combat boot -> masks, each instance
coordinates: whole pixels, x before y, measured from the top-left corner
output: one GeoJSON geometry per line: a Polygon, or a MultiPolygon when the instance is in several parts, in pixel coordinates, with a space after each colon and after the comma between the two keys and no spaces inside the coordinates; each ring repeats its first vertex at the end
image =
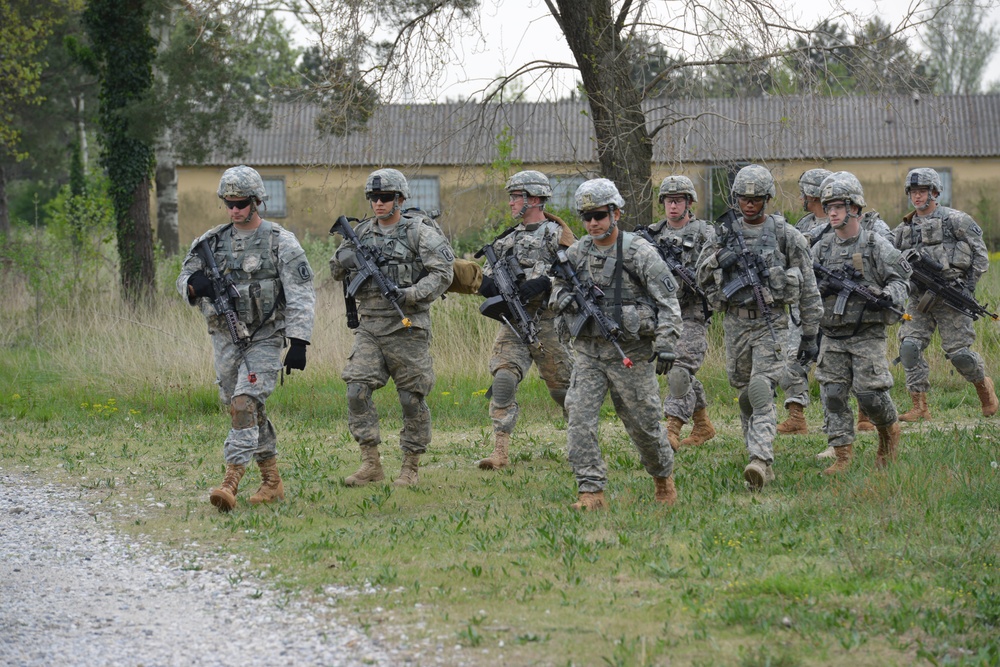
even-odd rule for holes
{"type": "Polygon", "coordinates": [[[362,458],[362,465],[357,471],[344,480],[345,486],[363,486],[371,482],[376,482],[384,479],[384,472],[380,461],[380,457],[377,445],[361,446],[362,458]]]}
{"type": "Polygon", "coordinates": [[[224,480],[220,486],[210,491],[210,502],[214,506],[221,512],[228,512],[232,510],[236,507],[236,498],[239,484],[246,471],[245,465],[231,464],[227,464],[224,480]]]}
{"type": "Polygon", "coordinates": [[[498,431],[494,433],[495,443],[494,448],[490,457],[479,460],[477,464],[480,469],[487,470],[498,470],[507,467],[509,463],[509,454],[510,434],[498,431]]]}
{"type": "Polygon", "coordinates": [[[655,497],[654,495],[655,502],[672,506],[674,505],[677,499],[677,493],[672,473],[669,477],[654,477],[655,497]]]}
{"type": "Polygon", "coordinates": [[[578,501],[570,506],[571,509],[583,511],[593,511],[606,509],[607,507],[603,490],[596,492],[580,492],[578,501]]]}
{"type": "Polygon", "coordinates": [[[680,418],[673,416],[669,416],[667,419],[667,433],[670,446],[675,452],[681,447],[680,434],[681,429],[685,423],[680,418]]]}
{"type": "Polygon", "coordinates": [[[748,483],[751,491],[757,491],[761,489],[773,479],[773,472],[769,479],[767,468],[768,468],[764,461],[754,458],[750,462],[744,469],[744,478],[748,483]]]}
{"type": "Polygon", "coordinates": [[[1000,404],[995,393],[993,381],[990,377],[986,377],[981,381],[974,384],[981,403],[983,416],[989,417],[997,413],[1000,404]]]}
{"type": "Polygon", "coordinates": [[[877,427],[879,439],[878,448],[876,456],[876,467],[883,468],[896,461],[898,454],[898,447],[901,434],[901,430],[898,422],[894,422],[887,426],[881,426],[877,427]]]}
{"type": "Polygon", "coordinates": [[[399,477],[393,482],[393,486],[400,487],[412,486],[418,484],[418,478],[419,454],[405,453],[399,477]]]}
{"type": "Polygon", "coordinates": [[[789,418],[777,426],[777,433],[784,435],[801,435],[808,434],[808,426],[804,416],[804,410],[803,406],[797,403],[790,403],[788,407],[789,418]]]}
{"type": "Polygon", "coordinates": [[[255,505],[263,503],[268,503],[277,500],[284,500],[284,496],[283,483],[278,470],[276,457],[272,457],[263,461],[257,461],[261,476],[261,484],[257,491],[249,499],[250,504],[255,505]]]}
{"type": "Polygon", "coordinates": [[[712,439],[717,434],[708,416],[706,408],[700,408],[693,413],[693,429],[688,437],[679,442],[682,447],[693,446],[699,446],[712,439]]]}
{"type": "Polygon", "coordinates": [[[875,426],[870,420],[868,416],[859,408],[858,415],[858,420],[856,426],[856,431],[861,432],[869,432],[875,430],[875,426]]]}
{"type": "Polygon", "coordinates": [[[832,459],[836,458],[835,448],[831,446],[827,446],[821,453],[817,454],[815,458],[820,459],[832,459]]]}
{"type": "Polygon", "coordinates": [[[836,459],[832,465],[822,471],[822,475],[835,475],[847,471],[851,465],[853,450],[852,452],[853,444],[834,447],[836,459]]]}
{"type": "Polygon", "coordinates": [[[931,420],[931,416],[929,410],[927,402],[927,392],[910,392],[910,396],[912,401],[912,408],[908,411],[898,416],[899,421],[908,422],[915,422],[921,420],[931,420]]]}

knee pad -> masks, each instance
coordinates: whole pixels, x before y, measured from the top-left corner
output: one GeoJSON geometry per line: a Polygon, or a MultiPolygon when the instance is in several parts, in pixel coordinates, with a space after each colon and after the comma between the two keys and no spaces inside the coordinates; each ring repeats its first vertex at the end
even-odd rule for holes
{"type": "Polygon", "coordinates": [[[876,426],[885,426],[897,420],[897,413],[887,390],[876,392],[863,392],[857,394],[858,403],[860,408],[876,426]]]}
{"type": "Polygon", "coordinates": [[[230,404],[231,423],[234,429],[244,429],[251,428],[258,425],[257,408],[256,401],[252,398],[246,395],[238,395],[233,398],[230,404]]]}
{"type": "Polygon", "coordinates": [[[899,357],[904,369],[912,369],[916,367],[920,360],[921,348],[919,341],[912,338],[905,338],[901,343],[899,350],[899,357]]]}
{"type": "Polygon", "coordinates": [[[352,383],[347,386],[348,405],[350,412],[357,414],[362,414],[366,412],[369,406],[371,393],[370,389],[367,385],[358,383],[352,383]]]}
{"type": "Polygon", "coordinates": [[[398,395],[404,418],[413,418],[419,415],[423,396],[404,390],[398,390],[398,395]]]}
{"type": "Polygon", "coordinates": [[[565,402],[567,393],[567,389],[563,388],[559,388],[555,389],[550,389],[549,392],[552,398],[561,408],[565,409],[565,402]]]}
{"type": "Polygon", "coordinates": [[[740,393],[738,401],[741,413],[744,418],[748,419],[752,416],[753,410],[751,403],[746,390],[745,390],[740,393]]]}
{"type": "Polygon", "coordinates": [[[773,404],[774,392],[769,380],[765,376],[759,375],[754,375],[751,378],[746,390],[749,402],[754,411],[763,409],[773,404]]]}
{"type": "Polygon", "coordinates": [[[966,347],[948,355],[948,357],[955,368],[960,374],[967,375],[974,371],[978,365],[977,355],[966,347]]]}
{"type": "Polygon", "coordinates": [[[495,374],[492,387],[492,400],[495,406],[499,408],[503,408],[507,407],[514,402],[518,383],[518,378],[511,370],[504,368],[500,368],[495,374]]]}
{"type": "MultiPolygon", "coordinates": [[[[822,389],[827,410],[833,413],[840,413],[850,408],[848,402],[850,389],[848,385],[836,383],[823,385],[822,389]]],[[[861,395],[859,395],[859,405],[861,402],[861,395]]]]}
{"type": "Polygon", "coordinates": [[[670,395],[675,398],[681,398],[687,395],[691,388],[692,381],[690,372],[684,368],[675,366],[667,373],[667,382],[670,395]]]}

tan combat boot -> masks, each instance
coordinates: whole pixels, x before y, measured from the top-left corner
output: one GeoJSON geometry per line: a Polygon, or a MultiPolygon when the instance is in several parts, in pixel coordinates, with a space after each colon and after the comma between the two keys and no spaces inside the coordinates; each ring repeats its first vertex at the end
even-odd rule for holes
{"type": "Polygon", "coordinates": [[[899,421],[910,422],[915,422],[921,420],[931,420],[931,416],[929,410],[927,402],[927,393],[923,392],[910,392],[910,396],[912,401],[912,408],[908,411],[898,416],[899,421]]]}
{"type": "Polygon", "coordinates": [[[245,465],[227,464],[226,471],[224,479],[221,485],[210,492],[210,502],[214,506],[221,512],[228,512],[232,510],[236,507],[236,498],[239,484],[246,471],[245,465]]]}
{"type": "Polygon", "coordinates": [[[672,473],[669,477],[654,477],[655,497],[654,495],[655,502],[672,506],[674,505],[677,499],[677,493],[672,473]]]}
{"type": "Polygon", "coordinates": [[[773,473],[768,476],[768,467],[765,462],[758,459],[751,459],[750,463],[744,468],[744,478],[748,483],[751,491],[757,491],[773,480],[773,473]]]}
{"type": "Polygon", "coordinates": [[[853,448],[852,444],[841,446],[834,448],[836,459],[832,465],[822,471],[822,475],[834,475],[845,472],[849,469],[852,460],[853,448]]]}
{"type": "Polygon", "coordinates": [[[693,413],[693,429],[689,436],[680,442],[681,447],[694,446],[699,446],[712,439],[717,434],[708,416],[706,408],[700,408],[693,413]]]}
{"type": "Polygon", "coordinates": [[[870,420],[868,416],[859,408],[858,415],[858,419],[856,427],[856,431],[861,432],[869,432],[875,430],[875,426],[870,420]]]}
{"type": "Polygon", "coordinates": [[[828,447],[818,454],[817,454],[815,458],[820,459],[836,459],[836,448],[829,446],[828,447]]]}
{"type": "Polygon", "coordinates": [[[357,471],[344,480],[345,486],[363,486],[369,483],[384,480],[384,475],[377,446],[372,446],[361,446],[362,458],[362,465],[357,471]]]}
{"type": "Polygon", "coordinates": [[[997,413],[1000,404],[995,393],[993,381],[990,377],[986,377],[981,381],[974,384],[981,403],[983,416],[989,417],[997,413]]]}
{"type": "Polygon", "coordinates": [[[276,456],[263,461],[257,461],[261,476],[261,484],[257,491],[249,499],[249,504],[254,505],[272,502],[276,500],[284,500],[284,495],[283,484],[278,470],[276,456]]]}
{"type": "Polygon", "coordinates": [[[482,459],[477,462],[477,466],[481,469],[486,470],[499,470],[508,466],[509,462],[509,454],[510,434],[498,431],[494,433],[495,442],[494,449],[490,457],[482,459]]]}
{"type": "Polygon", "coordinates": [[[579,492],[579,501],[571,505],[571,509],[585,511],[593,511],[606,509],[607,507],[603,490],[596,492],[579,492]]]}
{"type": "Polygon", "coordinates": [[[405,453],[399,477],[393,482],[393,486],[400,487],[412,486],[418,484],[418,478],[419,454],[405,453]]]}
{"type": "Polygon", "coordinates": [[[671,447],[675,452],[681,447],[680,439],[680,431],[684,424],[684,423],[680,418],[673,416],[669,416],[667,419],[667,430],[668,440],[671,447]]]}
{"type": "Polygon", "coordinates": [[[901,433],[899,422],[894,422],[887,426],[881,426],[877,428],[879,439],[878,448],[876,456],[876,467],[883,468],[896,461],[898,454],[898,449],[901,433]]]}
{"type": "Polygon", "coordinates": [[[790,403],[788,407],[789,418],[777,426],[777,433],[784,435],[801,435],[808,434],[808,426],[804,416],[804,410],[802,405],[795,403],[790,403]]]}

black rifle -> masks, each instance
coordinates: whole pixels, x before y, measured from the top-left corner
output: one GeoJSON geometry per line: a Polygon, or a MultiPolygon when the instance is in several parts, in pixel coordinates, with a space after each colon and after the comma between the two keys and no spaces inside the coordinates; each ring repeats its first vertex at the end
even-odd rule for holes
{"type": "Polygon", "coordinates": [[[911,320],[910,316],[901,309],[895,306],[891,300],[885,297],[877,295],[867,286],[856,281],[862,277],[862,273],[849,264],[845,265],[842,269],[830,269],[815,261],[813,267],[818,279],[828,285],[830,290],[837,293],[837,298],[833,311],[835,315],[844,315],[848,298],[853,294],[859,296],[867,303],[878,309],[891,311],[905,320],[911,320]]]}
{"type": "Polygon", "coordinates": [[[742,232],[734,227],[736,216],[734,209],[730,209],[716,220],[736,238],[739,248],[735,265],[737,276],[721,289],[727,300],[740,290],[746,287],[751,288],[756,306],[767,326],[776,353],[780,353],[780,345],[775,334],[774,325],[775,318],[771,306],[773,298],[763,281],[769,278],[770,270],[766,265],[761,256],[749,250],[745,242],[742,232]]]}
{"type": "Polygon", "coordinates": [[[257,378],[256,373],[252,371],[245,352],[250,347],[251,339],[246,323],[240,321],[233,305],[234,301],[239,299],[239,292],[231,279],[222,277],[212,249],[207,239],[203,239],[195,247],[196,254],[201,258],[203,264],[208,270],[208,276],[211,282],[214,294],[213,305],[216,314],[223,317],[226,323],[233,343],[236,347],[247,369],[247,379],[252,384],[256,383],[257,378]]]}
{"type": "Polygon", "coordinates": [[[649,232],[649,227],[641,226],[634,229],[634,233],[651,243],[656,249],[673,274],[686,285],[701,299],[703,312],[707,321],[713,315],[708,303],[707,296],[703,289],[699,286],[694,272],[682,263],[682,247],[665,239],[660,242],[655,241],[649,232]]]}
{"type": "Polygon", "coordinates": [[[946,306],[974,320],[982,316],[988,316],[994,321],[1000,319],[1000,315],[989,311],[987,307],[978,303],[975,299],[964,291],[965,286],[962,281],[957,281],[957,286],[949,285],[940,277],[944,270],[943,266],[927,255],[921,252],[910,254],[907,258],[912,268],[911,281],[920,288],[939,297],[946,306]]]}
{"type": "Polygon", "coordinates": [[[527,345],[539,345],[537,323],[528,314],[520,300],[518,285],[519,280],[523,280],[524,272],[513,256],[509,256],[506,260],[499,260],[491,243],[484,246],[475,254],[475,258],[485,257],[492,270],[492,277],[499,294],[489,298],[480,306],[480,312],[486,316],[504,323],[527,345]]]}
{"type": "MultiPolygon", "coordinates": [[[[385,264],[386,260],[378,250],[362,245],[348,218],[344,216],[339,216],[330,230],[330,234],[338,233],[353,244],[355,253],[356,273],[345,287],[345,298],[350,300],[348,307],[349,313],[357,292],[364,283],[369,279],[373,280],[382,295],[397,311],[405,328],[409,328],[413,322],[404,314],[399,304],[402,295],[398,286],[380,270],[380,266],[385,264]]],[[[356,305],[354,305],[354,320],[349,314],[348,321],[349,328],[357,328],[356,312],[356,305]],[[356,326],[350,327],[351,323],[356,326]]]]}
{"type": "Polygon", "coordinates": [[[633,362],[623,351],[618,342],[622,332],[621,327],[611,318],[606,315],[596,301],[605,295],[592,281],[588,286],[583,285],[564,250],[560,249],[557,253],[557,260],[552,264],[551,272],[557,277],[569,284],[573,291],[573,295],[579,311],[575,319],[569,326],[571,336],[576,337],[587,322],[592,320],[603,337],[612,343],[623,359],[623,365],[629,368],[633,367],[633,362]]]}

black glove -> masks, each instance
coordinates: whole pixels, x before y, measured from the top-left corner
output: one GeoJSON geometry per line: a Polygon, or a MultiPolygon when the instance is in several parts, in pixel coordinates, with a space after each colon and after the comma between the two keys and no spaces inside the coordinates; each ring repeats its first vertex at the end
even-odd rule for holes
{"type": "Polygon", "coordinates": [[[658,351],[655,351],[650,359],[650,363],[655,360],[656,364],[655,372],[659,375],[666,375],[671,369],[676,359],[676,355],[674,352],[667,350],[662,350],[658,351]]]}
{"type": "Polygon", "coordinates": [[[798,362],[804,366],[810,363],[815,362],[818,358],[819,350],[815,336],[809,336],[803,335],[801,339],[796,358],[798,362]]]}
{"type": "Polygon", "coordinates": [[[519,296],[522,302],[526,303],[536,296],[548,293],[551,287],[551,280],[546,276],[540,276],[540,277],[523,282],[518,289],[519,296]]]}
{"type": "Polygon", "coordinates": [[[290,375],[293,369],[304,371],[306,364],[306,347],[309,343],[300,339],[294,338],[289,338],[290,346],[284,358],[283,363],[286,373],[290,375]]]}
{"type": "Polygon", "coordinates": [[[480,295],[487,298],[491,298],[500,295],[495,282],[491,276],[486,276],[484,275],[478,291],[480,295]]]}
{"type": "Polygon", "coordinates": [[[198,270],[191,274],[188,280],[188,286],[191,288],[189,294],[193,292],[193,298],[204,297],[214,299],[216,295],[212,283],[203,270],[198,270]]]}
{"type": "Polygon", "coordinates": [[[734,252],[727,248],[723,247],[718,250],[716,254],[716,258],[720,269],[725,270],[735,264],[738,258],[734,252]]]}

